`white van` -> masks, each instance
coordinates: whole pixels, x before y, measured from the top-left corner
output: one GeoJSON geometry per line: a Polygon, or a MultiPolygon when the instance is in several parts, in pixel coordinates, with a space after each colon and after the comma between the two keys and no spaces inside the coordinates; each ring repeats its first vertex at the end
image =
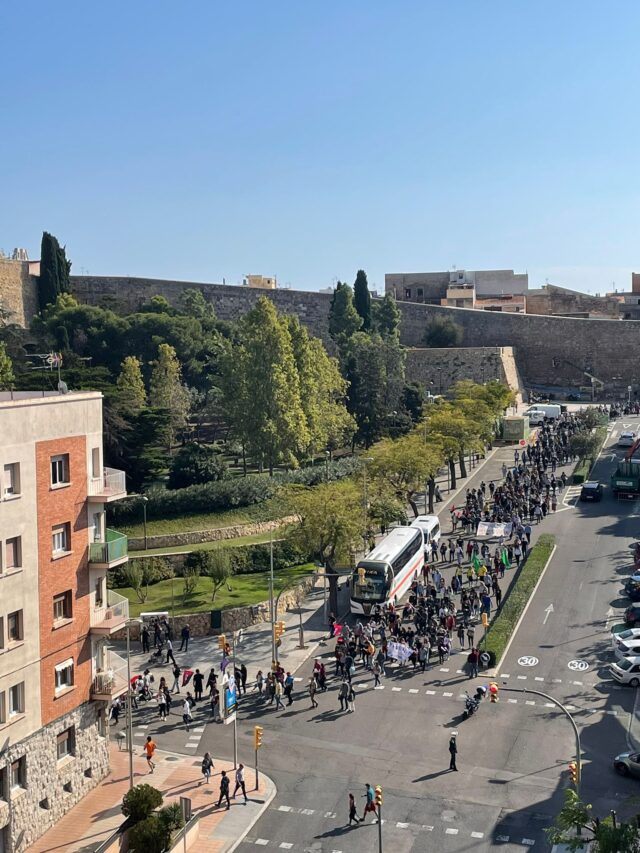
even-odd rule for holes
{"type": "MultiPolygon", "coordinates": [[[[536,414],[542,413],[544,417],[554,420],[560,417],[561,411],[560,405],[556,404],[536,404],[524,413],[529,417],[534,411],[536,414]]],[[[530,418],[530,423],[532,423],[531,416],[530,418]]]]}
{"type": "Polygon", "coordinates": [[[439,543],[441,533],[439,520],[436,515],[419,515],[409,526],[421,529],[423,533],[425,551],[431,549],[432,542],[439,543]]]}
{"type": "Polygon", "coordinates": [[[544,411],[537,409],[531,409],[527,411],[526,410],[525,415],[528,419],[531,426],[539,425],[544,423],[545,415],[544,411]]]}

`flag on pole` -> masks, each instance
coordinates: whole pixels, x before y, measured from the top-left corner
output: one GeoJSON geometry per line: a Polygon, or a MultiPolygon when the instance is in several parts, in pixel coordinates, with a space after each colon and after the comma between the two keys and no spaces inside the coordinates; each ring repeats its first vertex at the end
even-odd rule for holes
{"type": "Polygon", "coordinates": [[[472,557],[471,564],[476,571],[480,568],[481,564],[481,562],[478,557],[477,554],[474,553],[472,557]]]}
{"type": "Polygon", "coordinates": [[[510,568],[510,562],[508,556],[508,552],[506,548],[503,548],[501,552],[501,561],[506,568],[510,568]]]}

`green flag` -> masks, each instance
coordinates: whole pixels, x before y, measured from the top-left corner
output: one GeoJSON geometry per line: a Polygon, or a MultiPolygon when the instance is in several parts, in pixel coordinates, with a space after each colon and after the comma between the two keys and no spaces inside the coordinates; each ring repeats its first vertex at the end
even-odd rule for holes
{"type": "Polygon", "coordinates": [[[506,568],[510,568],[510,564],[508,556],[508,552],[506,548],[503,548],[501,552],[501,560],[503,564],[506,568]]]}
{"type": "Polygon", "coordinates": [[[474,553],[472,557],[471,564],[476,571],[480,568],[481,564],[480,560],[478,558],[477,554],[474,553]]]}

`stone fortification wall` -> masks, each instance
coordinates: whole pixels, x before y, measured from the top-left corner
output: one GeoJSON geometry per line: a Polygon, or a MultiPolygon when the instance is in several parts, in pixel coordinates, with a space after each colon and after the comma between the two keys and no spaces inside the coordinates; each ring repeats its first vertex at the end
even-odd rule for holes
{"type": "Polygon", "coordinates": [[[434,395],[447,390],[460,379],[470,379],[479,383],[492,380],[506,381],[502,360],[501,347],[474,347],[470,348],[411,348],[406,351],[406,377],[408,382],[417,382],[434,395]]]}
{"type": "Polygon", "coordinates": [[[8,322],[24,326],[28,325],[38,309],[37,294],[37,278],[29,274],[29,262],[11,260],[4,258],[0,258],[0,308],[9,312],[8,322]]]}
{"type": "MultiPolygon", "coordinates": [[[[581,373],[584,367],[606,382],[619,375],[623,384],[637,384],[635,356],[640,346],[640,322],[630,321],[577,319],[478,311],[398,301],[402,318],[401,340],[408,347],[421,347],[426,324],[435,316],[450,317],[464,328],[463,347],[514,347],[519,370],[524,381],[556,385],[582,385],[585,381],[581,373]]],[[[235,319],[248,311],[262,293],[271,298],[280,310],[298,315],[314,334],[328,342],[328,312],[332,295],[304,291],[282,290],[265,291],[234,286],[143,279],[72,277],[72,286],[78,298],[91,304],[109,305],[120,310],[131,310],[156,293],[163,295],[171,302],[176,302],[184,287],[199,287],[222,319],[235,319]]]]}
{"type": "MultiPolygon", "coordinates": [[[[148,536],[146,547],[150,549],[155,549],[234,539],[243,536],[252,536],[268,532],[295,521],[295,516],[288,516],[281,519],[264,522],[259,522],[181,533],[148,536]]],[[[145,541],[143,537],[129,537],[128,542],[129,551],[145,550],[145,541]]]]}

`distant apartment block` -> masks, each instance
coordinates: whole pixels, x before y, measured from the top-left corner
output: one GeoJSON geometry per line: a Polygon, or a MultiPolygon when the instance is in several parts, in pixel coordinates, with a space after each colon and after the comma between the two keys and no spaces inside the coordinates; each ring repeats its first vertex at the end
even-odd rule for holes
{"type": "Polygon", "coordinates": [[[0,392],[0,688],[0,853],[21,853],[104,777],[108,770],[108,704],[127,689],[125,661],[108,649],[109,636],[128,620],[128,601],[107,588],[107,570],[127,561],[127,538],[105,526],[105,505],[126,495],[124,472],[104,467],[102,436],[102,394],[94,392],[61,393],[0,392]]]}
{"type": "Polygon", "coordinates": [[[518,274],[511,270],[489,270],[481,271],[454,270],[443,272],[419,273],[394,273],[385,275],[385,293],[391,293],[397,300],[445,306],[520,313],[524,313],[526,309],[526,298],[528,290],[528,274],[518,274]]]}
{"type": "Polygon", "coordinates": [[[259,275],[246,275],[243,280],[243,286],[253,288],[257,288],[274,290],[277,286],[277,281],[275,277],[259,275]]]}

